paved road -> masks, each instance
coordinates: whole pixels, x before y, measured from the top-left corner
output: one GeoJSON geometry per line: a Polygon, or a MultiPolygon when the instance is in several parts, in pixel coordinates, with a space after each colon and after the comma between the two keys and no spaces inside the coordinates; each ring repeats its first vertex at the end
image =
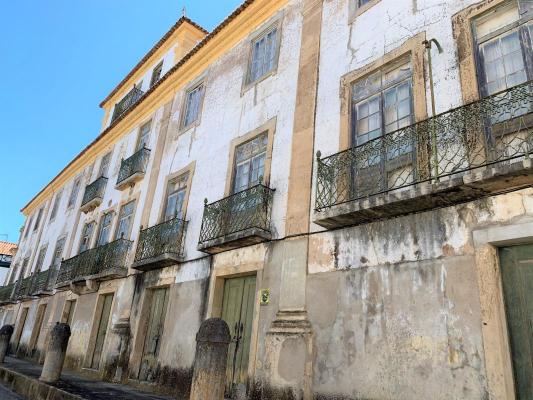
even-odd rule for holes
{"type": "Polygon", "coordinates": [[[0,385],[0,399],[5,400],[24,400],[23,398],[11,391],[1,384],[0,385]]]}

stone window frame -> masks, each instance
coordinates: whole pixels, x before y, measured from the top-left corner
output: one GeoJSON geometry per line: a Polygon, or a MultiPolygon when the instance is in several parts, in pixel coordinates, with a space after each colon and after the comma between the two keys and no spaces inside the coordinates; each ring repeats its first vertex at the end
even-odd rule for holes
{"type": "Polygon", "coordinates": [[[167,176],[164,181],[163,196],[162,200],[160,204],[160,209],[158,215],[158,223],[163,223],[165,220],[165,212],[168,194],[168,190],[169,184],[172,180],[176,179],[188,173],[187,186],[184,200],[183,205],[183,220],[186,220],[189,200],[191,191],[192,183],[193,178],[196,166],[196,161],[192,161],[191,163],[177,171],[167,176]]]}
{"type": "Polygon", "coordinates": [[[54,197],[53,203],[51,207],[50,213],[50,217],[48,222],[49,224],[55,221],[56,218],[60,208],[63,197],[63,191],[64,193],[63,187],[56,192],[56,193],[54,197]]]}
{"type": "MultiPolygon", "coordinates": [[[[154,124],[155,126],[154,121],[152,117],[149,117],[144,121],[140,123],[137,129],[137,130],[134,149],[132,154],[134,154],[142,149],[138,147],[141,139],[142,128],[149,124],[150,126],[149,133],[148,131],[149,138],[148,142],[150,142],[153,136],[154,124]]],[[[151,149],[146,147],[144,147],[149,150],[151,149]]]]}
{"type": "Polygon", "coordinates": [[[96,248],[105,245],[105,244],[101,245],[99,244],[100,232],[102,225],[104,219],[107,214],[112,213],[113,215],[110,225],[110,234],[108,240],[106,244],[108,244],[112,242],[114,233],[116,228],[117,206],[110,207],[105,210],[103,210],[96,216],[94,218],[97,222],[97,224],[95,232],[96,232],[93,245],[91,248],[96,248]]]}
{"type": "Polygon", "coordinates": [[[178,135],[183,134],[192,129],[200,125],[202,117],[204,105],[207,89],[207,76],[205,73],[200,76],[187,85],[183,91],[183,97],[181,101],[180,115],[179,120],[179,126],[178,135]],[[196,120],[191,123],[187,125],[184,125],[187,106],[188,97],[189,93],[203,85],[203,93],[200,101],[199,106],[198,114],[196,120]]]}
{"type": "Polygon", "coordinates": [[[84,231],[87,225],[92,224],[94,224],[93,232],[92,232],[87,249],[85,251],[92,249],[95,245],[95,241],[98,236],[98,231],[100,226],[99,222],[96,218],[93,218],[83,221],[83,224],[80,224],[81,228],[77,249],[77,254],[81,254],[83,252],[80,252],[81,247],[83,238],[84,231]]]}
{"type": "Polygon", "coordinates": [[[276,75],[278,71],[283,32],[284,11],[281,10],[252,33],[245,40],[248,44],[245,72],[243,78],[241,93],[241,98],[244,93],[272,76],[276,75]],[[275,28],[277,29],[277,42],[276,46],[275,65],[273,69],[254,81],[249,81],[252,66],[253,48],[253,44],[275,28]]]}
{"type": "Polygon", "coordinates": [[[135,221],[135,217],[137,216],[138,198],[129,198],[121,202],[118,208],[118,213],[117,211],[113,235],[113,242],[120,239],[131,240],[131,238],[135,221]],[[118,233],[120,225],[121,214],[125,206],[129,205],[130,203],[134,203],[133,208],[131,214],[131,219],[127,234],[122,237],[118,237],[118,233]]]}
{"type": "Polygon", "coordinates": [[[274,117],[259,127],[247,133],[232,140],[230,144],[230,150],[229,154],[224,197],[231,196],[234,178],[235,152],[237,147],[245,143],[266,132],[268,139],[265,161],[263,184],[268,187],[270,183],[272,161],[273,145],[277,122],[277,118],[274,117]]]}
{"type": "Polygon", "coordinates": [[[80,197],[79,193],[82,187],[82,183],[83,177],[81,174],[77,176],[76,177],[73,181],[72,187],[68,198],[67,205],[67,210],[71,210],[71,209],[75,208],[77,202],[80,197]],[[77,184],[77,189],[76,187],[77,184]]]}
{"type": "Polygon", "coordinates": [[[374,6],[378,4],[382,0],[371,0],[367,3],[361,6],[357,5],[358,0],[349,0],[349,9],[350,7],[349,13],[350,17],[349,22],[350,24],[353,23],[356,18],[367,11],[374,6]]]}
{"type": "Polygon", "coordinates": [[[422,121],[428,118],[427,107],[426,88],[425,65],[425,49],[422,43],[426,37],[426,32],[420,32],[406,41],[401,45],[373,62],[346,74],[341,77],[340,97],[341,99],[339,151],[343,151],[351,148],[352,144],[351,118],[352,102],[352,85],[357,81],[404,58],[409,57],[411,61],[412,75],[412,87],[414,123],[422,121]]]}
{"type": "Polygon", "coordinates": [[[152,70],[150,81],[150,86],[148,87],[152,88],[155,84],[157,84],[163,75],[162,73],[164,64],[164,60],[162,60],[156,64],[152,70]]]}

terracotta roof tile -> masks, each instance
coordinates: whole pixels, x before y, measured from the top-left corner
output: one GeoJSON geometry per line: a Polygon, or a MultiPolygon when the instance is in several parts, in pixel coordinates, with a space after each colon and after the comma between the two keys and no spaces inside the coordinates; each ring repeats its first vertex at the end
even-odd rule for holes
{"type": "Polygon", "coordinates": [[[3,241],[0,241],[0,254],[7,255],[14,255],[17,249],[17,245],[14,243],[7,242],[3,241]]]}

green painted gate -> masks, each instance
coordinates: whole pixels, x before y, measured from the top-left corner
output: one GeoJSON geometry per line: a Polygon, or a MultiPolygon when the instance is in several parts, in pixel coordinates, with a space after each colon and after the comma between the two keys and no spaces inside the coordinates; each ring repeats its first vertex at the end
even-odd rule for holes
{"type": "Polygon", "coordinates": [[[238,277],[225,280],[222,313],[222,317],[229,326],[232,338],[228,352],[227,375],[227,383],[226,392],[231,393],[233,386],[237,384],[246,384],[248,376],[248,366],[255,299],[256,276],[238,277]]]}
{"type": "Polygon", "coordinates": [[[504,248],[500,249],[500,259],[508,328],[509,332],[514,372],[517,399],[524,400],[533,400],[533,245],[523,245],[504,248]]]}

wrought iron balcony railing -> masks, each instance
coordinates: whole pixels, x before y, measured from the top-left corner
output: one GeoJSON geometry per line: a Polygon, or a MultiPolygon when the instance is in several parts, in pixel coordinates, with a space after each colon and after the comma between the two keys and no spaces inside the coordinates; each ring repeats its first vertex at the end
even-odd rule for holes
{"type": "Polygon", "coordinates": [[[144,94],[144,92],[138,88],[134,86],[132,90],[121,100],[115,105],[112,117],[111,122],[112,123],[121,116],[141,98],[144,94]]]}
{"type": "Polygon", "coordinates": [[[118,240],[96,248],[88,250],[72,258],[62,261],[56,282],[57,286],[65,285],[73,281],[88,279],[103,279],[120,275],[127,272],[126,262],[128,253],[132,243],[131,241],[123,239],[118,240]]]}
{"type": "Polygon", "coordinates": [[[322,158],[318,152],[317,169],[316,210],[321,210],[340,204],[399,189],[423,182],[438,182],[448,177],[489,165],[505,164],[529,157],[533,149],[533,82],[529,82],[483,99],[457,108],[333,155],[322,158]]]}
{"type": "Polygon", "coordinates": [[[35,295],[44,294],[51,291],[52,289],[51,285],[54,284],[50,281],[52,276],[51,271],[53,270],[47,269],[49,270],[38,272],[32,276],[33,280],[31,285],[30,294],[35,295]]]}
{"type": "Polygon", "coordinates": [[[8,285],[0,287],[0,302],[7,302],[11,300],[14,293],[15,285],[14,283],[8,285]]]}
{"type": "Polygon", "coordinates": [[[104,176],[100,177],[90,184],[86,186],[84,194],[81,205],[81,209],[84,210],[100,204],[104,196],[107,183],[108,179],[104,176]]]}
{"type": "Polygon", "coordinates": [[[19,300],[21,300],[30,297],[30,293],[33,280],[33,276],[32,276],[25,278],[21,279],[17,282],[16,287],[14,294],[14,299],[19,300]]]}
{"type": "Polygon", "coordinates": [[[245,233],[250,230],[260,231],[270,233],[270,225],[271,209],[274,190],[260,184],[235,194],[213,203],[205,205],[199,242],[199,248],[204,249],[209,246],[209,242],[216,240],[226,241],[231,241],[235,240],[235,235],[239,233],[245,233]]]}
{"type": "Polygon", "coordinates": [[[184,239],[187,222],[178,218],[173,219],[143,230],[141,230],[136,252],[134,268],[141,269],[147,269],[150,265],[160,267],[173,264],[179,261],[183,253],[184,239]]]}
{"type": "Polygon", "coordinates": [[[133,181],[135,181],[137,177],[139,178],[143,176],[146,170],[150,155],[150,149],[142,148],[129,158],[122,160],[120,169],[118,174],[117,183],[116,182],[117,187],[121,187],[128,184],[133,181]]]}

